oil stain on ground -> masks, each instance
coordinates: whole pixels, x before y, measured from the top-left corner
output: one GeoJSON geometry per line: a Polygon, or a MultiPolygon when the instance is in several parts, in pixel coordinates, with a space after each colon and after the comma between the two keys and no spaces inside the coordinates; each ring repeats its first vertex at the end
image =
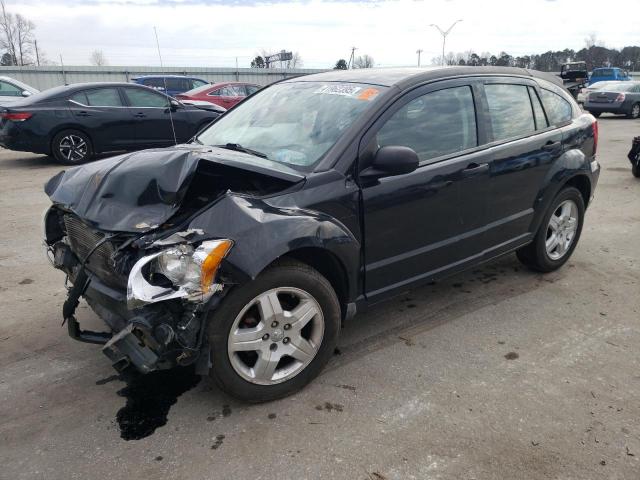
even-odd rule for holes
{"type": "Polygon", "coordinates": [[[150,435],[158,428],[166,424],[169,410],[176,403],[179,396],[196,386],[199,382],[201,377],[195,374],[193,368],[175,368],[177,369],[153,372],[145,375],[133,374],[126,378],[127,386],[117,392],[119,396],[126,398],[126,404],[117,414],[117,420],[120,430],[121,438],[128,440],[136,440],[144,438],[150,435]]]}

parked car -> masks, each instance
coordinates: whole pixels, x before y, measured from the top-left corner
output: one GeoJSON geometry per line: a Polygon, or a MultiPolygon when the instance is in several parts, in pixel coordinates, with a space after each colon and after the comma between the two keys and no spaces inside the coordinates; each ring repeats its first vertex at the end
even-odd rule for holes
{"type": "Polygon", "coordinates": [[[176,75],[147,75],[136,77],[131,79],[132,82],[149,87],[174,97],[177,95],[196,88],[210,84],[207,81],[199,78],[176,75]]]}
{"type": "Polygon", "coordinates": [[[0,76],[0,105],[6,105],[37,93],[40,91],[24,83],[10,77],[0,76]]]}
{"type": "Polygon", "coordinates": [[[590,86],[581,89],[578,94],[576,98],[577,102],[582,105],[585,103],[589,93],[606,88],[608,86],[613,85],[619,83],[618,81],[601,81],[603,82],[598,82],[590,86]]]}
{"type": "Polygon", "coordinates": [[[583,107],[596,117],[598,117],[605,112],[617,114],[623,114],[630,118],[636,119],[640,117],[640,82],[621,82],[609,85],[602,89],[597,90],[589,94],[583,107]]]}
{"type": "Polygon", "coordinates": [[[195,106],[201,109],[208,110],[221,114],[226,112],[225,108],[215,104],[209,102],[197,100],[179,100],[185,105],[190,105],[195,106]]]}
{"type": "Polygon", "coordinates": [[[227,109],[231,108],[248,96],[258,91],[262,87],[258,85],[236,82],[225,82],[202,86],[176,96],[179,100],[197,100],[210,102],[221,106],[227,109]]]}
{"type": "Polygon", "coordinates": [[[161,93],[145,87],[128,83],[87,83],[58,87],[36,94],[5,107],[0,107],[0,145],[8,149],[52,155],[61,163],[76,164],[89,160],[96,154],[114,151],[127,151],[155,147],[163,147],[185,142],[195,135],[199,130],[219,117],[220,113],[184,104],[161,93]]]}
{"type": "Polygon", "coordinates": [[[589,76],[586,62],[582,61],[576,62],[569,62],[561,65],[560,77],[563,81],[563,85],[575,99],[577,98],[581,89],[586,86],[589,80],[589,76]]]}
{"type": "Polygon", "coordinates": [[[589,79],[589,86],[602,81],[630,81],[631,77],[627,71],[620,68],[614,67],[609,67],[605,68],[596,68],[592,70],[592,73],[589,79]]]}
{"type": "Polygon", "coordinates": [[[62,314],[72,338],[99,344],[118,370],[133,368],[145,372],[193,363],[200,374],[208,372],[223,390],[246,401],[265,401],[291,394],[315,377],[333,354],[342,322],[379,301],[514,251],[523,264],[541,273],[556,270],[567,261],[578,244],[586,210],[598,181],[600,168],[595,156],[599,130],[593,116],[583,113],[555,76],[516,68],[486,67],[455,67],[443,69],[366,69],[328,72],[286,80],[263,89],[221,117],[187,145],[128,154],[59,173],[44,188],[53,203],[44,218],[46,243],[53,266],[63,270],[72,284],[62,314]],[[73,314],[82,296],[108,326],[109,332],[83,331],[73,314]]]}

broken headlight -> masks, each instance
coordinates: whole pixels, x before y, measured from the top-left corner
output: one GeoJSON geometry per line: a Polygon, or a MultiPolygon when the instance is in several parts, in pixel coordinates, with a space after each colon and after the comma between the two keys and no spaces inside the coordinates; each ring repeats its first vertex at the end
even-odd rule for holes
{"type": "Polygon", "coordinates": [[[212,292],[216,274],[222,260],[228,253],[234,244],[230,239],[204,241],[197,246],[186,244],[177,245],[167,249],[144,257],[137,261],[131,270],[128,281],[127,298],[130,307],[134,307],[140,304],[157,302],[175,298],[203,295],[212,292]]]}
{"type": "Polygon", "coordinates": [[[222,259],[226,256],[232,245],[231,240],[216,240],[212,241],[205,241],[196,248],[190,245],[180,245],[161,252],[150,266],[151,273],[160,274],[167,278],[174,286],[183,288],[189,293],[208,293],[213,283],[214,278],[222,259]]]}

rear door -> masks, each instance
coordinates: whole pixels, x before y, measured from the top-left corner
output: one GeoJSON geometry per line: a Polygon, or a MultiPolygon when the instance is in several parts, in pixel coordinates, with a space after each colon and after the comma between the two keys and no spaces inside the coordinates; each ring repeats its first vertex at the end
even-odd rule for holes
{"type": "MultiPolygon", "coordinates": [[[[491,147],[489,182],[486,231],[483,241],[486,256],[493,256],[512,249],[527,242],[533,234],[531,230],[537,200],[546,175],[554,162],[563,152],[562,133],[559,126],[550,126],[541,103],[541,91],[536,83],[527,79],[501,78],[492,78],[484,81],[485,122],[488,128],[488,137],[491,147]]],[[[570,112],[572,107],[566,102],[570,112]]]]}
{"type": "Polygon", "coordinates": [[[381,117],[363,139],[361,145],[360,165],[365,165],[381,146],[406,146],[416,150],[420,159],[419,168],[412,173],[369,181],[361,180],[364,218],[365,289],[368,299],[381,298],[414,283],[431,279],[446,271],[462,267],[478,253],[477,240],[466,233],[474,228],[465,221],[473,217],[473,224],[483,224],[486,198],[482,191],[488,169],[478,145],[479,132],[482,128],[476,120],[473,81],[463,79],[443,82],[419,88],[405,95],[381,117]],[[465,212],[461,208],[461,195],[463,191],[475,200],[465,212]]]}
{"type": "Polygon", "coordinates": [[[76,122],[90,135],[95,152],[101,152],[126,149],[135,144],[135,123],[124,103],[117,87],[107,87],[83,90],[72,95],[69,99],[69,108],[76,122]]]}
{"type": "Polygon", "coordinates": [[[135,133],[136,143],[139,147],[168,146],[174,144],[174,128],[177,142],[181,143],[186,141],[192,136],[194,128],[188,110],[183,108],[172,110],[167,96],[149,89],[132,87],[123,87],[124,95],[128,105],[129,114],[135,121],[135,133]]]}

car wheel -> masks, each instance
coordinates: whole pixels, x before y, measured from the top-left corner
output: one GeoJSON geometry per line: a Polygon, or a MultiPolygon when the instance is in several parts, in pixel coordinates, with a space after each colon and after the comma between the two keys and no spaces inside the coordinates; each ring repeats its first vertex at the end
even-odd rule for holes
{"type": "Polygon", "coordinates": [[[270,267],[249,284],[236,288],[230,292],[209,319],[209,338],[212,362],[211,376],[222,390],[235,397],[248,402],[264,402],[287,396],[303,387],[317,375],[332,356],[338,337],[340,325],[340,306],[335,292],[327,280],[314,269],[302,263],[291,261],[281,261],[270,267]]]}
{"type": "Polygon", "coordinates": [[[628,117],[629,118],[636,119],[640,117],[640,103],[637,103],[633,104],[629,112],[628,117]]]}
{"type": "Polygon", "coordinates": [[[55,159],[61,163],[69,165],[74,165],[83,163],[91,159],[93,155],[91,142],[88,136],[82,132],[75,130],[66,130],[57,134],[52,141],[52,153],[55,159]]]}
{"type": "Polygon", "coordinates": [[[599,118],[601,116],[601,112],[593,112],[589,111],[590,114],[596,118],[599,118]]]}
{"type": "Polygon", "coordinates": [[[533,270],[541,272],[549,272],[560,268],[571,256],[579,240],[583,224],[585,207],[582,195],[576,188],[569,187],[562,190],[556,197],[544,217],[540,227],[532,243],[518,250],[516,255],[522,263],[533,270]]]}
{"type": "Polygon", "coordinates": [[[640,160],[639,160],[632,164],[632,173],[636,178],[640,178],[640,160]]]}

